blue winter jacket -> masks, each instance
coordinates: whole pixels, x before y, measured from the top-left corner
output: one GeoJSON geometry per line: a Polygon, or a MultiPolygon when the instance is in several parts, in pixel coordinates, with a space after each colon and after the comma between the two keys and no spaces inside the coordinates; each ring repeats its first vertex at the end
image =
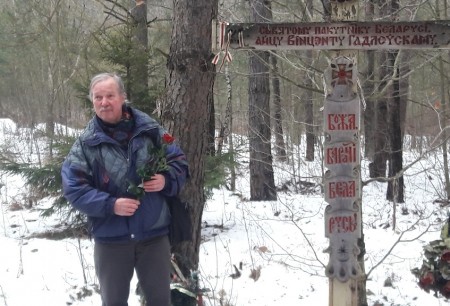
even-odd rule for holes
{"type": "Polygon", "coordinates": [[[105,134],[98,124],[98,119],[94,117],[74,144],[64,162],[62,168],[63,191],[66,198],[76,209],[87,215],[92,235],[96,241],[105,242],[134,240],[138,241],[167,234],[170,221],[170,213],[164,197],[178,194],[185,183],[188,173],[188,167],[185,155],[177,145],[171,144],[166,147],[167,162],[169,166],[169,171],[162,173],[166,179],[165,187],[161,192],[146,193],[140,200],[141,204],[133,216],[128,217],[115,215],[113,209],[116,199],[120,197],[136,198],[127,192],[130,181],[139,186],[141,179],[135,171],[151,159],[148,147],[160,142],[162,136],[165,132],[157,122],[141,111],[131,108],[135,123],[135,128],[129,144],[127,154],[121,149],[119,143],[105,134]]]}

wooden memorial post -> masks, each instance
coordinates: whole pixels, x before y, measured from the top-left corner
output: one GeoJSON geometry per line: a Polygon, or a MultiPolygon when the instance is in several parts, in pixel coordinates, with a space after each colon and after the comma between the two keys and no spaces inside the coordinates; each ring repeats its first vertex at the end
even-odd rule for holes
{"type": "MultiPolygon", "coordinates": [[[[331,50],[329,67],[324,71],[325,87],[325,97],[323,115],[324,147],[324,164],[327,169],[324,179],[325,199],[328,204],[325,210],[325,236],[331,240],[327,251],[331,255],[325,272],[329,279],[329,306],[358,306],[358,298],[357,279],[363,275],[357,259],[359,254],[358,241],[362,234],[361,223],[361,194],[359,186],[360,178],[360,101],[357,91],[357,55],[355,50],[331,50]]],[[[358,0],[342,1],[330,1],[331,21],[353,21],[357,20],[358,0]]]]}
{"type": "Polygon", "coordinates": [[[331,23],[237,23],[233,24],[219,23],[213,28],[213,49],[220,50],[213,61],[222,65],[225,60],[231,60],[230,49],[277,50],[330,50],[330,60],[328,69],[324,73],[326,91],[323,114],[324,146],[324,163],[327,168],[324,179],[325,191],[325,200],[328,204],[325,210],[325,236],[331,241],[328,248],[329,260],[325,272],[329,279],[330,293],[329,306],[358,306],[357,281],[362,273],[356,257],[360,253],[356,242],[361,236],[361,207],[362,203],[360,185],[360,101],[357,91],[357,79],[356,50],[405,49],[450,49],[450,21],[398,22],[365,22],[349,21],[356,18],[357,0],[331,0],[331,9],[333,13],[331,23]]]}

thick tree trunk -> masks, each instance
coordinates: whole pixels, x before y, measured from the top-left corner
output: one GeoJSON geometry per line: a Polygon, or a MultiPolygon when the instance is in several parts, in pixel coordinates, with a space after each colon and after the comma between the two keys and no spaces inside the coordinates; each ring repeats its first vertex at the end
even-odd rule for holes
{"type": "MultiPolygon", "coordinates": [[[[374,144],[374,153],[373,162],[369,165],[370,175],[371,178],[386,178],[387,162],[389,155],[389,139],[387,125],[388,112],[387,105],[387,98],[377,98],[375,102],[375,115],[374,144]]],[[[391,65],[386,52],[382,50],[380,75],[380,79],[388,78],[391,65]]],[[[380,87],[386,86],[386,81],[382,81],[380,87]]]]}
{"type": "Polygon", "coordinates": [[[174,248],[181,270],[188,276],[190,270],[196,270],[199,262],[199,248],[201,240],[201,220],[205,202],[204,187],[205,158],[210,144],[209,134],[212,104],[215,69],[211,62],[211,40],[212,20],[216,11],[217,1],[205,0],[174,0],[174,9],[172,35],[169,58],[167,64],[167,94],[165,102],[162,107],[162,123],[178,140],[188,159],[190,170],[190,177],[181,195],[182,199],[189,201],[191,210],[190,214],[193,226],[193,242],[185,243],[174,248]]]}
{"type": "MultiPolygon", "coordinates": [[[[250,169],[250,195],[252,201],[265,201],[276,200],[276,194],[272,162],[271,145],[270,112],[270,94],[269,71],[269,52],[265,51],[254,51],[250,53],[249,64],[249,135],[250,157],[249,167],[250,169]]],[[[270,10],[268,6],[269,2],[261,0],[250,0],[251,8],[252,22],[267,22],[270,10]]]]}
{"type": "MultiPolygon", "coordinates": [[[[382,51],[380,56],[379,75],[380,84],[378,92],[384,91],[384,96],[377,98],[376,102],[375,113],[374,147],[374,155],[373,162],[369,165],[370,175],[371,178],[386,178],[387,162],[391,151],[390,147],[388,121],[389,116],[388,111],[388,101],[392,94],[392,89],[390,86],[385,90],[392,75],[392,68],[394,64],[391,57],[389,55],[389,51],[382,51]]],[[[389,18],[393,16],[392,0],[380,0],[376,2],[379,6],[378,10],[381,18],[389,18]]]]}
{"type": "MultiPolygon", "coordinates": [[[[394,203],[404,203],[404,187],[403,176],[396,177],[402,169],[402,158],[403,138],[401,126],[401,103],[399,75],[399,67],[393,67],[396,71],[394,80],[392,85],[393,89],[393,94],[389,101],[389,117],[390,139],[390,147],[391,147],[389,167],[389,177],[396,178],[392,181],[389,181],[386,196],[387,200],[394,201],[394,203]]],[[[392,63],[394,63],[399,51],[393,51],[389,53],[392,63]]]]}
{"type": "MultiPolygon", "coordinates": [[[[403,139],[402,126],[401,105],[402,103],[400,87],[400,78],[401,78],[399,65],[403,65],[401,61],[396,66],[397,58],[399,55],[399,51],[390,51],[388,54],[389,61],[392,66],[391,70],[394,77],[392,84],[392,95],[389,96],[389,130],[390,142],[389,171],[389,177],[394,178],[395,179],[388,182],[388,186],[386,196],[387,199],[394,202],[394,206],[398,203],[404,203],[404,183],[403,176],[399,176],[398,173],[403,169],[403,139]]],[[[390,3],[391,13],[394,19],[396,19],[400,5],[398,0],[391,0],[390,3]]],[[[394,220],[394,224],[393,228],[395,228],[395,218],[394,220]]]]}

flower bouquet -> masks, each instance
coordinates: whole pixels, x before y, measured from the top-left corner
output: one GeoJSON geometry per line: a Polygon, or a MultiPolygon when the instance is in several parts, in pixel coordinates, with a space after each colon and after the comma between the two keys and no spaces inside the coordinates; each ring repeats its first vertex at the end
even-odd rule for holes
{"type": "Polygon", "coordinates": [[[441,239],[432,241],[424,247],[424,255],[426,259],[424,259],[421,268],[415,268],[411,271],[418,279],[419,287],[427,292],[434,291],[435,296],[439,296],[439,294],[446,298],[450,298],[450,239],[449,230],[450,218],[441,231],[441,239]]]}
{"type": "Polygon", "coordinates": [[[137,185],[130,181],[127,191],[135,196],[139,199],[143,197],[145,193],[143,186],[143,182],[150,180],[155,174],[163,172],[169,169],[166,158],[166,147],[174,142],[175,138],[166,132],[162,137],[161,146],[158,146],[154,144],[148,146],[148,151],[151,157],[149,161],[144,165],[137,169],[137,173],[141,179],[141,183],[137,185]]]}

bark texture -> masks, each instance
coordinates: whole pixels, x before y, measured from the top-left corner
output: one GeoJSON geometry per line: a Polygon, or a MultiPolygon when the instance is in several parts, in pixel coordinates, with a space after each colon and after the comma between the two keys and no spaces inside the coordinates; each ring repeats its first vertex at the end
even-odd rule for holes
{"type": "Polygon", "coordinates": [[[204,187],[205,159],[210,143],[209,133],[212,104],[213,100],[213,89],[215,73],[215,68],[212,64],[211,40],[212,28],[211,23],[217,9],[217,1],[205,0],[174,0],[174,7],[172,37],[166,75],[167,89],[166,98],[162,106],[161,118],[163,123],[180,143],[188,159],[190,170],[190,177],[181,195],[182,199],[188,201],[191,209],[190,214],[193,226],[193,242],[185,243],[174,248],[181,270],[188,276],[189,269],[196,270],[198,266],[201,237],[201,220],[205,202],[204,187]]]}

